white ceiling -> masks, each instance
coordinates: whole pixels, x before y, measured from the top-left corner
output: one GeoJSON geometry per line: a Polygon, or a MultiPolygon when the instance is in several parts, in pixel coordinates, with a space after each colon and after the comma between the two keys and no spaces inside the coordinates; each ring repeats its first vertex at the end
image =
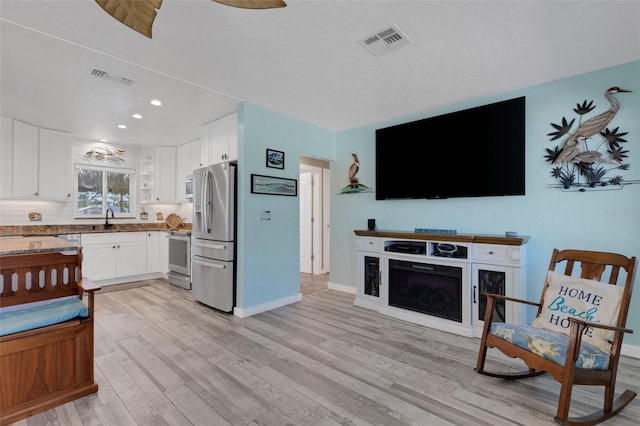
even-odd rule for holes
{"type": "Polygon", "coordinates": [[[107,15],[93,0],[0,0],[1,50],[1,114],[43,127],[70,131],[77,137],[95,140],[103,136],[118,145],[178,145],[199,138],[200,125],[234,111],[239,101],[247,101],[337,131],[629,62],[640,59],[640,2],[588,1],[338,1],[288,0],[286,9],[242,10],[206,0],[164,0],[154,24],[153,39],[148,39],[107,15]],[[378,58],[359,45],[360,40],[393,24],[413,43],[378,58]],[[132,86],[124,86],[90,76],[93,67],[135,80],[132,86]],[[165,102],[161,108],[151,107],[148,102],[154,96],[165,102]],[[135,111],[144,115],[143,121],[130,118],[135,111]],[[126,131],[115,128],[120,122],[129,126],[126,131]]]}

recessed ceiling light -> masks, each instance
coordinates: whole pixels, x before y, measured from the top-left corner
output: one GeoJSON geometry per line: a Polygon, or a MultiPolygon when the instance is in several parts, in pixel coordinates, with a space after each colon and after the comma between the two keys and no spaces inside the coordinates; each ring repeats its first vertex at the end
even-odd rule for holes
{"type": "Polygon", "coordinates": [[[132,117],[136,119],[141,119],[144,117],[140,114],[136,113],[137,114],[133,114],[132,117]]]}
{"type": "Polygon", "coordinates": [[[162,104],[163,103],[159,100],[156,99],[152,100],[151,99],[150,103],[155,106],[161,106],[162,104]]]}
{"type": "Polygon", "coordinates": [[[105,143],[109,141],[105,138],[101,138],[97,140],[99,140],[99,142],[102,142],[105,143]]]}
{"type": "Polygon", "coordinates": [[[128,127],[125,125],[121,124],[117,126],[117,127],[121,129],[125,129],[128,127]]]}

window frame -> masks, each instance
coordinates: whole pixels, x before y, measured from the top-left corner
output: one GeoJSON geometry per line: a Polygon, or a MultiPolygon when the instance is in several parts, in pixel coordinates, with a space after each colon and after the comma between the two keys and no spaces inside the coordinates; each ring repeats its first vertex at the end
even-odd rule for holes
{"type": "Polygon", "coordinates": [[[129,212],[125,213],[114,213],[114,218],[136,218],[135,213],[137,210],[137,175],[135,169],[122,167],[104,166],[92,164],[80,163],[74,163],[74,190],[73,192],[74,196],[73,213],[74,219],[88,219],[105,218],[107,207],[107,196],[106,173],[120,173],[129,175],[129,212]],[[82,215],[78,214],[78,203],[79,199],[78,192],[78,175],[80,169],[88,169],[102,171],[103,189],[102,212],[99,214],[90,214],[82,215]]]}

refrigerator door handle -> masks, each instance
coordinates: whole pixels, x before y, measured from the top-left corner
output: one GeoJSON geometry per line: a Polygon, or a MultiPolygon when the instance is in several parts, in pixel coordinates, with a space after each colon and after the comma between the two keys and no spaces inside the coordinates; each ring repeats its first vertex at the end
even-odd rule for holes
{"type": "Polygon", "coordinates": [[[225,245],[213,244],[209,244],[197,243],[197,242],[193,245],[202,248],[207,248],[219,250],[226,250],[227,246],[225,245]]]}
{"type": "Polygon", "coordinates": [[[207,267],[219,269],[225,269],[226,267],[226,265],[222,264],[214,264],[202,262],[194,259],[192,259],[192,262],[195,264],[205,267],[207,267]]]}
{"type": "Polygon", "coordinates": [[[208,217],[210,201],[208,198],[209,194],[209,178],[210,170],[206,169],[204,173],[203,179],[202,192],[202,229],[207,234],[211,232],[209,225],[209,217],[208,217]]]}

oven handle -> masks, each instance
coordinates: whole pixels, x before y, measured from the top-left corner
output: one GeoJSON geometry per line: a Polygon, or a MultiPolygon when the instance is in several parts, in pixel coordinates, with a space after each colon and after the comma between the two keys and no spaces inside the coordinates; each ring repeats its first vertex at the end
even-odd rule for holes
{"type": "Polygon", "coordinates": [[[206,248],[221,250],[224,250],[228,247],[225,245],[215,244],[197,243],[197,242],[193,244],[195,247],[206,248]]]}
{"type": "Polygon", "coordinates": [[[195,264],[205,267],[209,267],[219,269],[225,269],[226,267],[226,265],[222,264],[215,264],[202,262],[194,259],[191,261],[195,264]]]}

